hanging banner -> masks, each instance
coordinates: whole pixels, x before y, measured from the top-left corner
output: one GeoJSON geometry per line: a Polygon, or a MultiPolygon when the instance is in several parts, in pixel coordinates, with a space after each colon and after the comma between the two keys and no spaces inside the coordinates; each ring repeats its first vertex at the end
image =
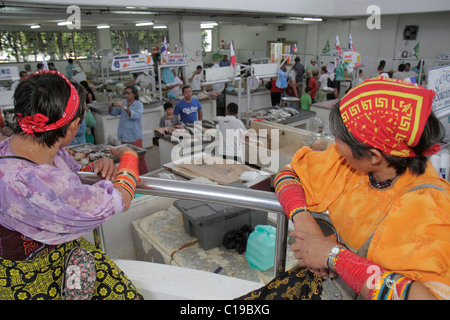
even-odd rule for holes
{"type": "Polygon", "coordinates": [[[154,64],[153,60],[151,56],[147,54],[130,54],[128,55],[124,55],[114,56],[112,61],[112,65],[111,67],[112,71],[125,71],[129,70],[140,69],[151,66],[154,64]]]}
{"type": "Polygon", "coordinates": [[[187,54],[185,53],[169,53],[165,56],[161,55],[161,65],[175,65],[186,64],[187,56],[187,54]]]}
{"type": "Polygon", "coordinates": [[[19,74],[18,67],[16,66],[10,66],[6,67],[0,67],[0,80],[14,80],[12,81],[18,80],[20,79],[19,74]]]}

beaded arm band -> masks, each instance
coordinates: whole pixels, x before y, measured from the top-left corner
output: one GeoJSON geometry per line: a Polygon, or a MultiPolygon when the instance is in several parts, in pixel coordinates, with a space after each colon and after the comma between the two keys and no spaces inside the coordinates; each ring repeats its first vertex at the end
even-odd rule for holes
{"type": "Polygon", "coordinates": [[[94,172],[93,163],[94,162],[90,162],[90,163],[81,168],[80,171],[85,172],[94,172]]]}
{"type": "Polygon", "coordinates": [[[300,181],[292,168],[285,166],[277,175],[274,180],[275,190],[276,195],[282,207],[288,218],[292,220],[295,215],[300,212],[308,210],[305,196],[303,188],[300,181]]]}
{"type": "Polygon", "coordinates": [[[400,274],[388,271],[374,263],[353,253],[347,249],[341,249],[341,252],[333,259],[333,268],[340,276],[358,295],[365,284],[369,287],[369,299],[374,300],[406,300],[413,281],[400,274]],[[369,283],[368,281],[373,279],[376,280],[369,283]]]}
{"type": "Polygon", "coordinates": [[[139,180],[138,157],[137,153],[133,151],[125,151],[120,160],[117,177],[113,184],[116,186],[119,186],[125,189],[132,198],[134,197],[134,194],[138,180],[139,180]]]}

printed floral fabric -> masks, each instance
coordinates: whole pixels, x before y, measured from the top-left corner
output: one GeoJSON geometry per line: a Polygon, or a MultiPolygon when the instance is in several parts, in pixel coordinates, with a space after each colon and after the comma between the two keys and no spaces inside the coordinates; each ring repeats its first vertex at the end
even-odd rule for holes
{"type": "Polygon", "coordinates": [[[70,251],[77,246],[80,245],[91,253],[94,258],[96,273],[95,288],[92,296],[92,300],[129,300],[142,299],[142,297],[127,277],[111,259],[85,239],[81,238],[76,241],[72,241],[58,246],[50,253],[44,256],[28,261],[12,261],[4,259],[0,259],[0,300],[61,300],[61,288],[64,272],[65,261],[70,251]]]}
{"type": "Polygon", "coordinates": [[[358,250],[371,235],[376,230],[367,255],[368,259],[391,271],[400,273],[427,286],[439,298],[450,300],[450,183],[438,177],[437,172],[430,162],[424,174],[419,177],[415,176],[408,171],[399,178],[391,189],[379,190],[370,187],[367,175],[352,168],[339,153],[336,144],[321,152],[315,152],[306,146],[297,151],[292,160],[291,165],[302,182],[308,206],[312,211],[323,212],[327,210],[337,232],[352,251],[358,250]],[[439,186],[446,191],[427,188],[405,193],[396,199],[390,206],[386,218],[380,223],[392,198],[402,191],[410,190],[414,186],[424,182],[439,186]]]}
{"type": "MultiPolygon", "coordinates": [[[[0,159],[0,224],[6,228],[16,231],[31,239],[47,244],[55,245],[74,240],[90,232],[114,214],[124,211],[123,198],[118,190],[114,188],[111,181],[101,181],[93,185],[83,185],[76,173],[81,168],[71,157],[65,149],[60,149],[54,160],[55,166],[45,165],[37,165],[24,160],[14,159],[0,159]]],[[[8,139],[0,142],[0,156],[7,156],[14,155],[10,149],[8,139]]]]}

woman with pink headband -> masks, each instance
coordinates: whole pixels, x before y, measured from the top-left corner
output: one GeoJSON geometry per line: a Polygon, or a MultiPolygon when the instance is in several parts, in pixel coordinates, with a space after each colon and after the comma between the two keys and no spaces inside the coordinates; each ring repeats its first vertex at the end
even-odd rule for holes
{"type": "Polygon", "coordinates": [[[289,166],[284,167],[275,178],[275,192],[285,212],[295,226],[291,235],[296,241],[291,247],[298,262],[296,267],[279,276],[266,286],[247,295],[242,299],[351,299],[392,300],[421,299],[450,299],[450,184],[439,176],[427,157],[438,151],[440,147],[438,143],[443,137],[442,125],[432,112],[432,101],[435,93],[420,86],[402,81],[378,77],[364,82],[354,88],[335,106],[330,115],[331,130],[335,136],[336,143],[323,152],[315,152],[306,146],[297,151],[289,166]],[[335,230],[332,235],[325,234],[310,212],[327,212],[335,230]]]}
{"type": "Polygon", "coordinates": [[[118,169],[110,158],[99,159],[83,168],[73,160],[64,147],[70,143],[78,130],[85,111],[84,88],[69,81],[57,71],[38,71],[20,82],[14,93],[14,104],[17,123],[14,129],[14,135],[0,143],[0,299],[137,299],[142,298],[128,279],[104,253],[82,237],[107,220],[110,216],[128,209],[132,200],[138,179],[137,154],[128,147],[110,150],[121,159],[118,169]],[[93,185],[83,185],[76,173],[81,170],[96,173],[105,179],[93,185]],[[67,256],[73,257],[73,252],[86,254],[77,256],[84,264],[79,265],[81,273],[72,272],[66,268],[67,256]],[[70,286],[68,281],[73,277],[80,286],[70,286]]]}

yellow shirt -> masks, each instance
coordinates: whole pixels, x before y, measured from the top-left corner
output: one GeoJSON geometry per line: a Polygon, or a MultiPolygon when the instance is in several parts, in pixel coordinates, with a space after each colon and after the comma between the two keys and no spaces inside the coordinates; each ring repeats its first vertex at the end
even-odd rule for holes
{"type": "Polygon", "coordinates": [[[332,145],[324,152],[315,152],[306,146],[298,150],[292,160],[291,165],[302,182],[308,206],[312,211],[322,212],[327,210],[337,232],[352,250],[358,250],[374,232],[374,236],[367,255],[368,259],[388,270],[400,273],[427,286],[434,295],[442,299],[450,299],[450,184],[439,177],[430,162],[424,174],[418,177],[408,171],[401,175],[391,189],[379,190],[370,187],[368,175],[353,169],[339,153],[336,145],[332,145]],[[425,182],[439,186],[447,191],[426,188],[410,192],[406,192],[414,186],[425,182]],[[399,195],[399,197],[390,202],[394,197],[399,195]]]}

